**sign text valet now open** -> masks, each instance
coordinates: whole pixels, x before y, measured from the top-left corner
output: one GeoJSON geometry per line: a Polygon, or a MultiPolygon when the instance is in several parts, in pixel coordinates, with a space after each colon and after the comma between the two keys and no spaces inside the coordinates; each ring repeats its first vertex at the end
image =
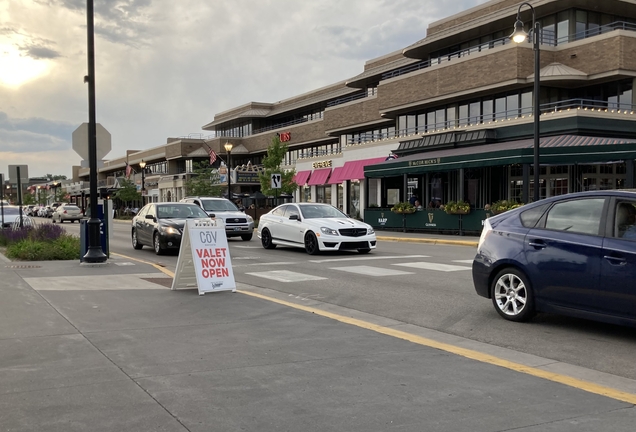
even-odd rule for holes
{"type": "Polygon", "coordinates": [[[224,225],[221,220],[212,219],[208,220],[187,220],[184,229],[175,275],[172,286],[172,290],[197,287],[200,295],[210,292],[223,291],[236,291],[236,287],[224,225]]]}

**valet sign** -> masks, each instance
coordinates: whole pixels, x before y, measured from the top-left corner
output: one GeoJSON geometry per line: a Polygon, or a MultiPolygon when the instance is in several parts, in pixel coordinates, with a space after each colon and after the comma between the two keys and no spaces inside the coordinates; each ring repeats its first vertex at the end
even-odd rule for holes
{"type": "Polygon", "coordinates": [[[210,292],[231,290],[236,292],[236,287],[227,240],[225,229],[221,221],[211,220],[186,220],[175,276],[173,282],[173,289],[189,288],[196,284],[200,295],[210,292]]]}

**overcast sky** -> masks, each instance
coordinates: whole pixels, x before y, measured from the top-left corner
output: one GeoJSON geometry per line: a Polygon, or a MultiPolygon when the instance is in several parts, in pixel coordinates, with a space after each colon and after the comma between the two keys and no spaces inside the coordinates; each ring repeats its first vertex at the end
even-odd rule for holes
{"type": "MultiPolygon", "coordinates": [[[[366,61],[403,48],[425,37],[428,24],[485,2],[481,0],[95,0],[96,118],[112,135],[112,150],[104,159],[123,157],[127,149],[143,150],[165,144],[167,138],[210,133],[201,129],[215,114],[252,101],[275,102],[350,78],[362,72],[366,61]]],[[[88,88],[83,79],[87,72],[86,0],[0,0],[0,172],[7,176],[9,164],[28,164],[30,177],[48,174],[72,176],[72,165],[80,165],[81,158],[72,148],[72,132],[81,124],[88,121],[88,88]]]]}

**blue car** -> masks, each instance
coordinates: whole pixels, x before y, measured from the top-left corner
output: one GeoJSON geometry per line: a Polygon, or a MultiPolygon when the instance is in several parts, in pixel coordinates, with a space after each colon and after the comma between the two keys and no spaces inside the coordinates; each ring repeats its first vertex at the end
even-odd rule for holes
{"type": "Polygon", "coordinates": [[[503,318],[513,321],[526,321],[539,311],[589,319],[622,325],[636,326],[636,191],[612,190],[569,194],[541,200],[486,219],[472,267],[474,285],[478,295],[491,299],[496,310],[503,318]]]}

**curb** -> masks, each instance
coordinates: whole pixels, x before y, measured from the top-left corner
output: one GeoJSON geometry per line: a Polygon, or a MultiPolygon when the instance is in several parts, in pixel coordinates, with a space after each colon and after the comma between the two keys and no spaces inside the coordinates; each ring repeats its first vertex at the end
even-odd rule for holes
{"type": "Polygon", "coordinates": [[[432,244],[455,245],[464,246],[477,247],[478,243],[477,241],[448,240],[444,239],[420,238],[406,238],[378,236],[376,236],[377,240],[388,241],[402,242],[421,243],[432,244]]]}

